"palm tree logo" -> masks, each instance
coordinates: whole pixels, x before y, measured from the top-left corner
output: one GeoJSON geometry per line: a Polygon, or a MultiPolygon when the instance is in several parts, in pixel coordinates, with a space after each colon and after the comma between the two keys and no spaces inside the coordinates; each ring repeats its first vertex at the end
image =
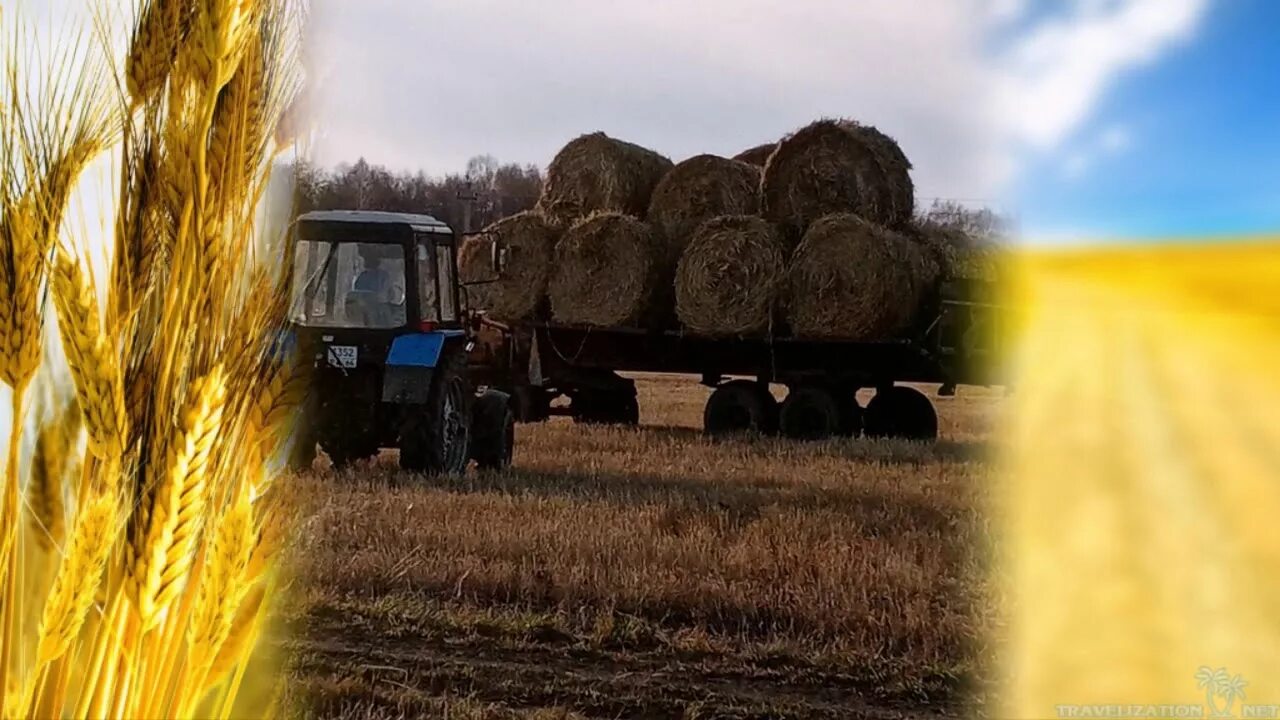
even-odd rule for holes
{"type": "Polygon", "coordinates": [[[1201,666],[1195,676],[1198,683],[1198,687],[1206,691],[1206,701],[1212,717],[1219,718],[1228,718],[1233,717],[1232,708],[1237,698],[1242,700],[1246,697],[1244,689],[1248,684],[1240,674],[1230,676],[1225,668],[1213,669],[1207,666],[1201,666]],[[1226,705],[1220,709],[1217,698],[1221,697],[1226,705]]]}

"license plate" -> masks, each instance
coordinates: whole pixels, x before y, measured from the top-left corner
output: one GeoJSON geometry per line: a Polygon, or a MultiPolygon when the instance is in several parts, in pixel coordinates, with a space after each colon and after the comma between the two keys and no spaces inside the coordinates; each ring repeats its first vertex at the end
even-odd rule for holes
{"type": "Polygon", "coordinates": [[[327,360],[329,365],[333,367],[353,369],[357,367],[358,354],[358,350],[356,346],[335,346],[327,347],[327,360]]]}

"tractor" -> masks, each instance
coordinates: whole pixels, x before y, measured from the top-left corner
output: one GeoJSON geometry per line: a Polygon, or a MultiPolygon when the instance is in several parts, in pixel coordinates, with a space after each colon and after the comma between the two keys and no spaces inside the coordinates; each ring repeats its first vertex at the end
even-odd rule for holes
{"type": "Polygon", "coordinates": [[[399,448],[399,466],[412,473],[461,474],[473,459],[481,469],[500,469],[511,462],[514,420],[508,395],[493,389],[474,390],[468,370],[468,354],[474,346],[460,296],[465,290],[457,280],[457,238],[449,226],[428,215],[340,210],[310,212],[297,217],[294,227],[292,297],[288,319],[297,351],[312,359],[310,386],[300,421],[298,450],[292,459],[294,466],[310,466],[317,444],[338,468],[375,455],[383,448],[399,448]]]}

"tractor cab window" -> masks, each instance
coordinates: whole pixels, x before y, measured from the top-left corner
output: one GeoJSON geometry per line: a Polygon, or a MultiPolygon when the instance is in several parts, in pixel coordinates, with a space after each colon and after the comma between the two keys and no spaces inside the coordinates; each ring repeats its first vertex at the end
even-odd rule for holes
{"type": "Polygon", "coordinates": [[[417,272],[420,312],[420,319],[426,321],[440,321],[437,287],[438,288],[433,249],[430,243],[425,241],[419,241],[416,249],[417,263],[417,272]]]}
{"type": "Polygon", "coordinates": [[[298,241],[295,257],[294,295],[290,313],[291,320],[300,324],[318,327],[388,329],[406,325],[405,297],[405,261],[401,246],[383,243],[298,241]]]}
{"type": "Polygon", "coordinates": [[[458,320],[458,314],[455,302],[455,281],[454,277],[455,269],[454,246],[441,244],[436,246],[436,252],[439,284],[441,320],[449,322],[458,320]]]}
{"type": "Polygon", "coordinates": [[[455,290],[455,261],[452,244],[438,244],[429,236],[419,241],[416,251],[421,320],[437,322],[455,322],[458,318],[455,290]]]}

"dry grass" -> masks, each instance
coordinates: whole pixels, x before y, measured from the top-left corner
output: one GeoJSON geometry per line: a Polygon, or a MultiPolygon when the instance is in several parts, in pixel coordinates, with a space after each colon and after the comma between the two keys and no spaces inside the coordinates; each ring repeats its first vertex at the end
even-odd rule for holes
{"type": "Polygon", "coordinates": [[[396,472],[390,459],[341,475],[319,470],[297,480],[311,508],[296,555],[302,573],[293,649],[298,691],[321,716],[393,717],[443,714],[453,700],[484,708],[483,717],[560,717],[533,713],[571,710],[587,717],[889,717],[956,713],[966,693],[989,677],[982,639],[992,616],[983,608],[985,443],[997,396],[973,389],[954,399],[939,399],[943,440],[934,445],[862,441],[797,444],[779,440],[708,440],[697,431],[706,391],[687,378],[642,376],[639,383],[643,428],[586,428],[564,421],[520,427],[514,470],[452,479],[411,477],[396,472]]]}

